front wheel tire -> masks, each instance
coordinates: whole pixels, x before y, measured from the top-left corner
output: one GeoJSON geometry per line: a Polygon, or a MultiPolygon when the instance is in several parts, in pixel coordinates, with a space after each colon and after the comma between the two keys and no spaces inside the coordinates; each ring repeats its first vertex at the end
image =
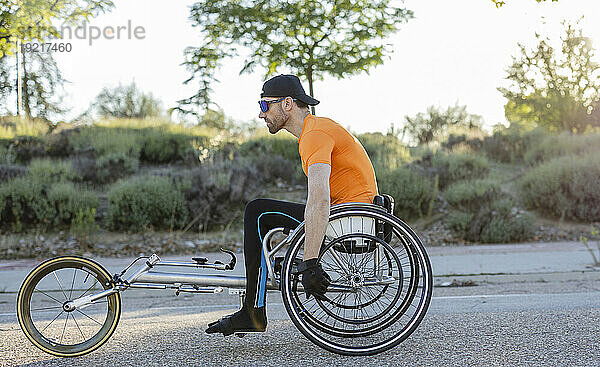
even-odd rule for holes
{"type": "Polygon", "coordinates": [[[118,292],[99,300],[84,308],[68,311],[63,307],[66,302],[112,288],[110,274],[99,264],[92,260],[75,256],[64,256],[47,260],[35,268],[25,279],[20,289],[17,300],[17,315],[21,328],[28,339],[38,348],[52,355],[63,357],[71,357],[83,355],[96,349],[106,342],[115,330],[119,320],[121,311],[121,300],[118,292]]]}

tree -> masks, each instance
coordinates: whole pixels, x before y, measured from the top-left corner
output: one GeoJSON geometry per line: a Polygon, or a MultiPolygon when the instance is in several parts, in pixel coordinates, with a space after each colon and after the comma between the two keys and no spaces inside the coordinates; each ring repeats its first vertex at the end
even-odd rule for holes
{"type": "Polygon", "coordinates": [[[13,85],[11,81],[11,77],[10,72],[11,68],[9,64],[9,57],[3,55],[0,59],[0,106],[2,106],[2,110],[0,110],[0,113],[8,113],[9,111],[6,105],[6,101],[13,89],[13,85]]]}
{"type": "MultiPolygon", "coordinates": [[[[61,101],[61,92],[62,86],[65,81],[51,53],[45,52],[26,52],[21,55],[20,63],[21,71],[23,111],[25,116],[30,119],[35,117],[49,121],[51,117],[65,111],[60,107],[61,101]]],[[[0,60],[0,103],[5,103],[7,99],[14,91],[16,83],[16,58],[5,55],[0,60]]]]}
{"type": "Polygon", "coordinates": [[[161,102],[149,93],[144,93],[138,89],[133,81],[130,85],[126,86],[119,85],[117,88],[104,88],[97,96],[94,103],[91,106],[91,110],[101,117],[108,118],[133,118],[142,119],[161,115],[161,102]]]}
{"type": "Polygon", "coordinates": [[[461,106],[457,105],[451,106],[445,110],[432,106],[428,107],[426,113],[419,113],[413,117],[405,116],[405,124],[403,132],[408,134],[411,138],[419,144],[428,144],[434,141],[439,141],[444,138],[449,129],[454,128],[477,129],[481,129],[483,122],[481,116],[467,113],[466,106],[461,106]]]}
{"type": "Polygon", "coordinates": [[[183,84],[196,80],[200,84],[198,92],[189,98],[179,101],[178,111],[196,114],[196,107],[210,108],[210,85],[217,80],[214,75],[222,59],[239,55],[238,46],[248,50],[249,54],[240,73],[253,71],[256,66],[263,67],[267,77],[282,69],[286,69],[308,80],[309,94],[314,96],[314,81],[322,79],[327,74],[340,78],[368,70],[372,67],[383,63],[383,58],[391,52],[390,45],[384,42],[385,38],[398,30],[400,24],[412,17],[412,12],[404,8],[392,6],[390,0],[290,0],[283,2],[271,0],[200,0],[191,7],[191,18],[193,25],[200,28],[204,40],[200,46],[186,49],[184,63],[193,75],[183,84]]]}
{"type": "Polygon", "coordinates": [[[583,36],[582,30],[571,24],[563,22],[565,30],[560,49],[554,49],[549,39],[536,34],[538,43],[536,48],[529,50],[519,43],[521,53],[520,57],[513,57],[513,63],[507,70],[507,78],[510,82],[509,88],[497,88],[508,101],[504,109],[507,119],[512,122],[534,122],[551,130],[565,130],[573,132],[583,132],[590,127],[600,126],[600,65],[594,61],[595,51],[589,38],[583,36]]]}
{"type": "Polygon", "coordinates": [[[56,0],[52,1],[44,0],[0,0],[0,56],[13,53],[15,48],[15,42],[17,38],[24,42],[37,40],[41,41],[49,35],[58,36],[58,32],[53,26],[53,21],[61,21],[65,24],[75,25],[82,20],[86,20],[113,7],[112,0],[56,0]]]}

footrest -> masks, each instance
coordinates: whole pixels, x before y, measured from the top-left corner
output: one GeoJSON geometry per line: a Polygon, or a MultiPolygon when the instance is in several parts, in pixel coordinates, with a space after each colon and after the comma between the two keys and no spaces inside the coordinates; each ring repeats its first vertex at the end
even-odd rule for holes
{"type": "Polygon", "coordinates": [[[204,257],[193,257],[192,260],[199,264],[203,264],[207,263],[208,259],[204,257]]]}

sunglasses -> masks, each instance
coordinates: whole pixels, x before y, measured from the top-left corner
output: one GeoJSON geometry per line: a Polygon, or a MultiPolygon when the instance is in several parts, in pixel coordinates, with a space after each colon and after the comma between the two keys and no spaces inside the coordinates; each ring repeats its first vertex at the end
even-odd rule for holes
{"type": "MultiPolygon", "coordinates": [[[[286,99],[288,97],[283,97],[276,100],[267,101],[265,100],[261,100],[258,102],[260,106],[261,112],[265,113],[268,111],[270,104],[277,103],[282,101],[286,99]]],[[[293,102],[297,100],[292,98],[293,102]]]]}

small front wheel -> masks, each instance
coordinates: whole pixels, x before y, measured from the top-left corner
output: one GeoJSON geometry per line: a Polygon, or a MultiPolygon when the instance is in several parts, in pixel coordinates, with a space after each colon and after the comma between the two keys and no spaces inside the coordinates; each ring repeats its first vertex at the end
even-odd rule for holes
{"type": "Polygon", "coordinates": [[[48,260],[36,267],[25,279],[20,289],[17,300],[17,316],[21,327],[27,338],[37,347],[46,352],[57,356],[66,357],[78,356],[91,352],[105,343],[115,330],[120,317],[121,302],[119,293],[115,293],[94,302],[88,306],[72,310],[65,306],[67,302],[112,288],[110,274],[99,264],[89,259],[75,256],[64,256],[48,260]]]}

